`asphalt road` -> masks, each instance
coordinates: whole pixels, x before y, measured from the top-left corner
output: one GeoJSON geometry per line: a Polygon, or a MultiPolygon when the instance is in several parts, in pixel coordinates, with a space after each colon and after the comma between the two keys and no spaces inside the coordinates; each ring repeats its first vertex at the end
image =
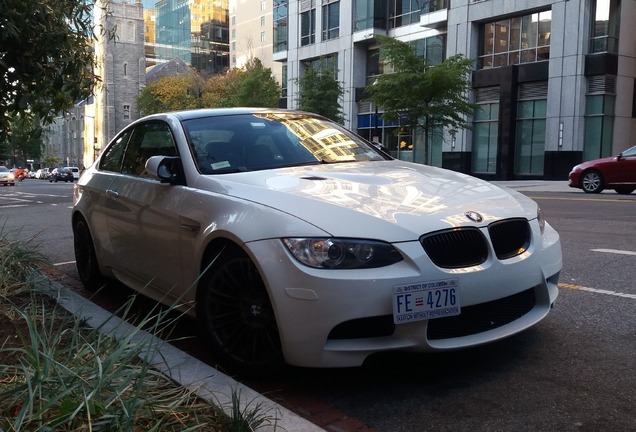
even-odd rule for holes
{"type": "MultiPolygon", "coordinates": [[[[305,396],[333,407],[377,430],[390,432],[405,431],[636,431],[636,296],[636,194],[621,196],[608,191],[599,195],[587,195],[578,190],[529,188],[520,191],[540,202],[548,221],[561,235],[564,258],[560,295],[555,308],[545,320],[532,329],[505,341],[476,349],[439,355],[396,354],[375,356],[361,368],[320,370],[292,368],[276,379],[243,382],[275,399],[283,401],[292,394],[305,396]]],[[[73,260],[70,212],[72,185],[28,180],[13,187],[0,188],[0,224],[3,236],[28,240],[40,248],[61,271],[76,277],[73,260]]]]}

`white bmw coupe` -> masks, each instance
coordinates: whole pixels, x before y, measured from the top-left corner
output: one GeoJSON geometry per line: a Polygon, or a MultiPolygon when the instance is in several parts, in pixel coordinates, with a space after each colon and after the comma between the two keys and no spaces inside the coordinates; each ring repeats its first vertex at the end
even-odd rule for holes
{"type": "Polygon", "coordinates": [[[370,354],[388,351],[435,351],[459,349],[496,341],[533,326],[548,314],[557,297],[562,258],[559,236],[543,218],[537,203],[518,193],[457,172],[396,160],[338,124],[312,114],[294,111],[243,108],[187,111],[153,115],[134,122],[117,135],[75,185],[72,219],[76,260],[81,282],[90,289],[100,288],[111,277],[160,302],[186,309],[197,319],[205,339],[222,365],[257,372],[285,363],[309,367],[344,367],[361,365],[370,354]]]}

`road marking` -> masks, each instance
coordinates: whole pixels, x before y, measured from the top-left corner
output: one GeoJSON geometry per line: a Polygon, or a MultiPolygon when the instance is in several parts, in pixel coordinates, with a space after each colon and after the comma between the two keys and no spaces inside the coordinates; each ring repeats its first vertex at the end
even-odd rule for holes
{"type": "Polygon", "coordinates": [[[560,283],[557,285],[561,288],[591,292],[599,294],[602,294],[616,296],[624,298],[628,298],[636,300],[636,294],[623,293],[607,290],[598,289],[587,287],[575,285],[564,283],[560,283]]]}
{"type": "Polygon", "coordinates": [[[636,252],[632,251],[619,250],[609,249],[591,249],[591,251],[596,252],[609,253],[627,255],[636,256],[636,252]]]}
{"type": "Polygon", "coordinates": [[[77,262],[75,261],[67,261],[69,262],[54,263],[53,266],[60,266],[65,265],[74,264],[77,262]]]}

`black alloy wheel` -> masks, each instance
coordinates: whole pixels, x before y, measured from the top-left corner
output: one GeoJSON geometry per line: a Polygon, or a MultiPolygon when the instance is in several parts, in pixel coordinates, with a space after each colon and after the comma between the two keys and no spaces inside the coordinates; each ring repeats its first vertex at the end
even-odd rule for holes
{"type": "Polygon", "coordinates": [[[104,282],[104,278],[99,268],[94,246],[88,225],[83,218],[79,218],[73,225],[74,249],[77,269],[81,281],[85,288],[92,290],[100,289],[104,282]]]}
{"type": "Polygon", "coordinates": [[[219,363],[238,373],[263,375],[275,372],[283,365],[282,350],[275,315],[266,288],[258,271],[253,262],[241,251],[235,247],[227,247],[217,258],[206,272],[197,290],[197,318],[203,330],[205,339],[210,342],[219,363]]]}
{"type": "Polygon", "coordinates": [[[602,175],[597,171],[591,170],[584,173],[581,179],[581,188],[587,193],[600,193],[604,188],[602,175]]]}

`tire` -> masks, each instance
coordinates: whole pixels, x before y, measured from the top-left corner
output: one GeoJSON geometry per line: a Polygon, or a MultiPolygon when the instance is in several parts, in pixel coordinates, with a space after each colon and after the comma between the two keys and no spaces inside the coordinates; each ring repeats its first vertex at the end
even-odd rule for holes
{"type": "Polygon", "coordinates": [[[74,248],[76,264],[80,280],[85,288],[94,291],[100,288],[104,285],[105,279],[99,268],[94,246],[88,225],[84,219],[80,217],[75,222],[73,226],[74,248]]]}
{"type": "Polygon", "coordinates": [[[581,178],[581,188],[587,193],[598,193],[602,192],[604,188],[602,175],[597,171],[592,170],[585,172],[581,178]]]}
{"type": "Polygon", "coordinates": [[[636,188],[632,187],[624,186],[623,187],[619,187],[615,188],[615,190],[618,194],[625,195],[631,194],[636,188]]]}
{"type": "Polygon", "coordinates": [[[278,371],[283,364],[282,350],[275,315],[266,288],[258,271],[253,262],[238,247],[226,247],[212,263],[202,278],[197,290],[196,309],[198,322],[219,363],[238,373],[263,375],[278,371]]]}

